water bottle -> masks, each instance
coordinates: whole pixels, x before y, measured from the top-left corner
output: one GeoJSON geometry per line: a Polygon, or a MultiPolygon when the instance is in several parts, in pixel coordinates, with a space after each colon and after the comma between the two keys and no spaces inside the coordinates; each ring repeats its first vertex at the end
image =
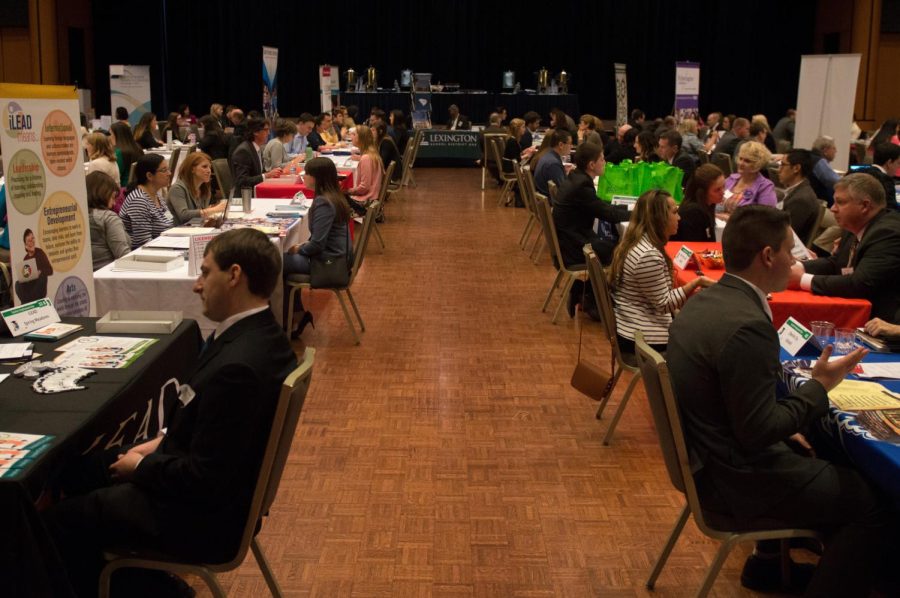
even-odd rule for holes
{"type": "Polygon", "coordinates": [[[398,82],[399,81],[395,79],[394,82],[394,87],[393,89],[395,92],[399,92],[400,91],[400,87],[398,82]]]}
{"type": "Polygon", "coordinates": [[[306,155],[306,161],[313,159],[314,155],[312,148],[308,146],[305,153],[306,155]]]}
{"type": "Polygon", "coordinates": [[[296,164],[292,163],[290,167],[290,174],[292,177],[296,177],[297,173],[297,169],[296,164]]]}

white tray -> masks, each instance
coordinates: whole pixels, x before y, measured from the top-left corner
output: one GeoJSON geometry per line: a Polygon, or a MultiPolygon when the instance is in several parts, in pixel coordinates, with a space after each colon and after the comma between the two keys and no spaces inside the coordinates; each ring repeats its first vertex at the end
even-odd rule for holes
{"type": "Polygon", "coordinates": [[[147,333],[164,334],[173,332],[183,320],[183,311],[138,311],[112,310],[99,319],[96,323],[96,332],[101,333],[147,333]]]}

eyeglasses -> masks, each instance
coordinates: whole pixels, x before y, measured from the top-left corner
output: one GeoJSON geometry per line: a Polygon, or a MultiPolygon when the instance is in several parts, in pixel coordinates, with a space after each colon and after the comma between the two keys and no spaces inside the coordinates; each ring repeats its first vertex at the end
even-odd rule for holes
{"type": "Polygon", "coordinates": [[[171,170],[167,167],[161,167],[156,170],[156,173],[169,173],[170,171],[171,170]]]}

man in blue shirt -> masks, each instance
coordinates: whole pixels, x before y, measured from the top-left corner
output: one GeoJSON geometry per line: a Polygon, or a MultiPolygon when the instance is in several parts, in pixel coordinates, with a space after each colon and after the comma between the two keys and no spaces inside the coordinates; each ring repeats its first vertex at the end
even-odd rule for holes
{"type": "Polygon", "coordinates": [[[563,156],[568,157],[573,147],[571,133],[564,129],[558,128],[552,133],[553,137],[550,142],[550,150],[543,154],[536,165],[533,173],[536,191],[549,198],[548,181],[553,181],[559,188],[566,176],[566,171],[562,160],[563,156]]]}
{"type": "Polygon", "coordinates": [[[302,113],[297,124],[298,132],[289,143],[285,144],[285,150],[291,158],[301,154],[305,154],[308,144],[307,135],[312,131],[314,124],[314,117],[308,113],[302,113]]]}

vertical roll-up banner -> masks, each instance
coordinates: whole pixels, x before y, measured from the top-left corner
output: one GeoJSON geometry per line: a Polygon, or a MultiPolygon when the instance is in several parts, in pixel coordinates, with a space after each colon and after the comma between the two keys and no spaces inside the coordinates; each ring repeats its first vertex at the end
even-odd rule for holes
{"type": "Polygon", "coordinates": [[[129,122],[134,128],[143,114],[152,111],[151,100],[150,67],[145,65],[109,65],[110,77],[111,113],[114,115],[117,107],[124,107],[129,113],[129,122]]]}
{"type": "MultiPolygon", "coordinates": [[[[263,87],[263,112],[267,120],[272,124],[278,113],[277,106],[277,82],[278,48],[263,46],[262,49],[263,60],[262,65],[263,87]]],[[[274,135],[274,126],[273,124],[271,134],[274,135]]]]}
{"type": "Polygon", "coordinates": [[[678,123],[687,118],[698,119],[699,107],[700,63],[692,62],[676,62],[675,91],[675,117],[678,123]]]}
{"type": "Polygon", "coordinates": [[[11,257],[15,306],[44,298],[50,298],[61,316],[95,316],[94,291],[89,223],[77,93],[73,87],[0,83],[0,103],[2,107],[3,131],[0,135],[0,149],[4,158],[11,257]]]}
{"type": "Polygon", "coordinates": [[[334,65],[320,65],[319,70],[320,96],[320,102],[321,112],[331,112],[333,105],[333,97],[339,90],[339,67],[334,65]]]}
{"type": "Polygon", "coordinates": [[[616,103],[616,120],[617,128],[627,123],[628,117],[628,104],[627,87],[626,64],[620,63],[614,63],[615,77],[616,103]]]}

